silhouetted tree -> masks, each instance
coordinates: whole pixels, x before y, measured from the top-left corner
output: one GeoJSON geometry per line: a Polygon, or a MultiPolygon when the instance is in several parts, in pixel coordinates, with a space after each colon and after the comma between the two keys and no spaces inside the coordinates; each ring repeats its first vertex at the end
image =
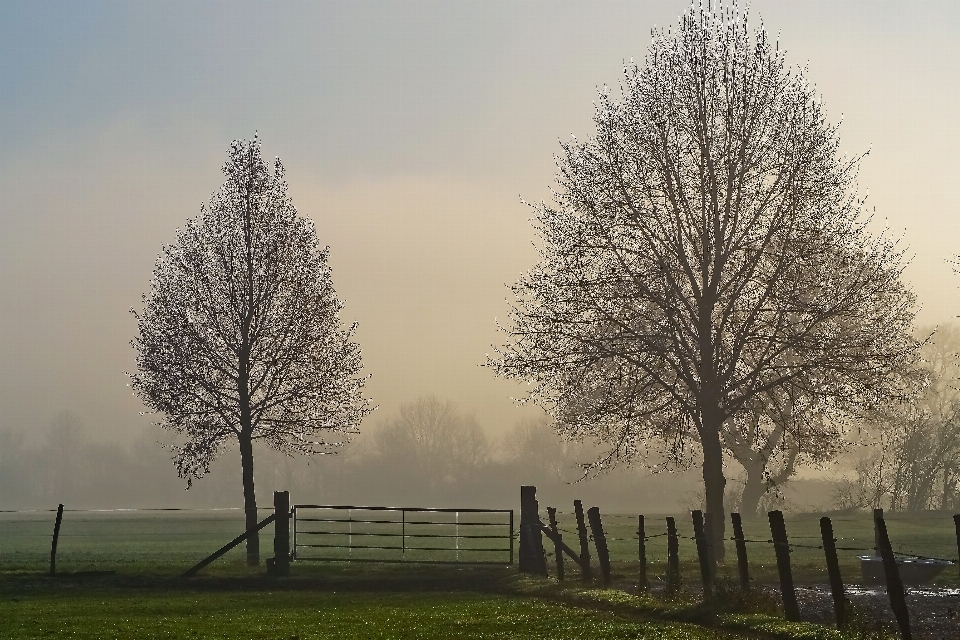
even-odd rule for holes
{"type": "MultiPolygon", "coordinates": [[[[163,415],[161,426],[178,432],[187,440],[175,450],[178,473],[189,482],[207,473],[211,462],[231,440],[239,443],[247,530],[257,525],[254,479],[253,441],[260,440],[283,453],[326,453],[372,409],[362,395],[361,352],[352,338],[356,324],[344,331],[337,317],[342,307],[333,288],[327,248],[320,247],[312,220],[299,215],[288,196],[283,167],[277,158],[272,175],[261,157],[259,139],[232,143],[223,170],[227,180],[196,218],[191,219],[159,257],[141,313],[136,313],[140,335],[131,342],[137,351],[137,372],[130,375],[133,391],[150,409],[163,415]]],[[[247,548],[248,563],[259,563],[258,536],[251,536],[247,548]]]]}
{"type": "Polygon", "coordinates": [[[902,249],[886,236],[868,236],[854,182],[859,158],[840,158],[837,128],[826,121],[823,108],[801,72],[788,71],[782,51],[737,8],[718,10],[695,4],[681,17],[679,29],[656,31],[644,66],[626,65],[619,101],[604,87],[596,103],[595,136],[562,144],[555,204],[535,205],[541,260],[516,283],[506,343],[490,361],[497,374],[531,384],[527,399],[540,404],[566,431],[608,442],[612,449],[602,464],[645,455],[655,441],[665,442],[678,457],[693,448],[701,457],[707,511],[714,513],[716,556],[723,555],[724,435],[732,417],[748,409],[757,398],[774,390],[817,398],[820,403],[881,397],[895,380],[887,374],[908,357],[915,345],[909,333],[916,299],[901,281],[902,249]]]}
{"type": "Polygon", "coordinates": [[[381,474],[392,476],[394,480],[427,492],[431,499],[438,499],[444,487],[462,485],[477,479],[490,460],[492,447],[488,438],[473,416],[461,412],[454,403],[427,396],[401,405],[396,416],[389,419],[373,433],[371,451],[374,468],[381,474]]]}
{"type": "Polygon", "coordinates": [[[813,398],[795,396],[779,387],[759,395],[746,405],[744,410],[729,418],[722,432],[722,439],[725,449],[745,470],[744,486],[738,500],[733,501],[742,515],[755,515],[764,496],[771,492],[777,494],[796,472],[800,464],[821,467],[833,460],[849,446],[848,435],[851,431],[849,416],[837,411],[828,411],[813,398]]]}
{"type": "Polygon", "coordinates": [[[872,447],[854,463],[855,478],[841,482],[836,496],[842,508],[885,507],[893,510],[914,511],[936,508],[948,510],[957,506],[960,493],[960,363],[960,327],[951,323],[920,333],[930,336],[923,343],[915,374],[916,392],[901,402],[891,403],[872,412],[865,424],[874,440],[872,447]]]}

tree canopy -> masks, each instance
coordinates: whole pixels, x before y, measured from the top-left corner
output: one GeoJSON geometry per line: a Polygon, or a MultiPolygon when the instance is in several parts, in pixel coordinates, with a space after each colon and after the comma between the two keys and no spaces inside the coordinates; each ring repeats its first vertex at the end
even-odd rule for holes
{"type": "Polygon", "coordinates": [[[886,234],[871,235],[855,183],[860,157],[841,156],[838,133],[802,72],[790,69],[780,48],[737,7],[718,9],[695,4],[681,17],[678,28],[655,31],[644,65],[626,64],[618,97],[605,86],[595,104],[595,136],[562,144],[554,202],[534,205],[541,260],[512,287],[516,300],[505,328],[506,342],[489,361],[499,375],[529,383],[527,400],[541,404],[567,433],[602,440],[612,447],[608,461],[642,458],[659,442],[675,453],[692,450],[702,456],[707,510],[715,515],[714,543],[722,555],[725,432],[742,412],[755,410],[766,394],[788,395],[822,407],[874,401],[895,391],[893,373],[915,350],[911,330],[916,298],[900,279],[904,249],[886,234]]]}

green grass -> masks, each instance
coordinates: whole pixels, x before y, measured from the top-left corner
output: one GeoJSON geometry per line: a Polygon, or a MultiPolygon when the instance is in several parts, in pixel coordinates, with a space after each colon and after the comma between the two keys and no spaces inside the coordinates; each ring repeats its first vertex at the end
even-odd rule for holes
{"type": "Polygon", "coordinates": [[[113,587],[79,588],[63,583],[15,593],[4,592],[0,601],[0,635],[5,638],[248,638],[252,639],[387,638],[559,638],[609,639],[632,638],[665,640],[688,638],[695,640],[740,637],[730,632],[684,623],[636,619],[619,613],[567,606],[538,598],[504,594],[467,592],[413,592],[294,590],[264,588],[221,590],[188,587],[130,591],[113,587]]]}
{"type": "MultiPolygon", "coordinates": [[[[113,570],[120,573],[177,575],[239,534],[243,528],[242,516],[239,511],[159,512],[67,512],[64,516],[58,551],[58,568],[63,571],[113,570]]],[[[49,564],[50,544],[55,514],[48,512],[30,513],[0,513],[0,572],[45,570],[49,564]]],[[[956,538],[952,517],[943,513],[889,514],[886,522],[895,551],[946,558],[957,558],[956,538]]],[[[786,515],[788,536],[794,546],[791,556],[794,577],[798,584],[827,583],[827,579],[819,531],[819,514],[786,515]]],[[[615,576],[624,581],[635,578],[637,565],[636,515],[602,514],[615,576]]],[[[868,549],[873,546],[873,529],[869,513],[832,516],[838,546],[868,549]]],[[[664,516],[646,517],[648,571],[652,581],[665,573],[666,555],[664,516]]],[[[689,514],[677,514],[682,572],[685,584],[699,584],[699,573],[689,514]]],[[[750,542],[748,547],[751,575],[758,582],[777,582],[777,573],[773,546],[765,542],[750,542]]],[[[245,576],[243,545],[208,567],[205,572],[245,576]]],[[[861,579],[857,555],[870,551],[841,551],[839,555],[845,583],[855,584],[861,579]]],[[[745,535],[749,540],[769,541],[770,532],[765,517],[745,520],[745,535]]],[[[557,515],[564,539],[572,548],[578,548],[574,514],[563,511],[557,515]]],[[[734,581],[736,569],[734,545],[727,542],[727,562],[721,567],[720,576],[734,581]]],[[[956,571],[946,569],[934,583],[947,587],[960,585],[956,571]]],[[[260,534],[264,557],[272,555],[272,527],[268,527],[260,534]]],[[[553,570],[552,544],[545,540],[551,574],[553,570]]],[[[568,572],[575,577],[578,569],[569,563],[568,572]]],[[[492,541],[499,546],[507,541],[492,541]]]]}

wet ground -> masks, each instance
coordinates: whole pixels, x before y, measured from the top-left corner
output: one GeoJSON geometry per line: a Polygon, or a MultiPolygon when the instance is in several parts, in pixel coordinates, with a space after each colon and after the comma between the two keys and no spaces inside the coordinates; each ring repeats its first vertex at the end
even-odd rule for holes
{"type": "MultiPolygon", "coordinates": [[[[906,587],[906,595],[913,637],[917,640],[960,640],[960,588],[906,587]]],[[[895,628],[896,621],[885,589],[847,585],[845,589],[846,596],[853,604],[861,622],[869,625],[873,621],[880,625],[895,628]]],[[[803,620],[821,622],[832,626],[835,622],[834,606],[829,587],[825,586],[810,587],[795,587],[801,610],[803,620]]],[[[779,596],[779,592],[775,586],[763,587],[779,596]]]]}

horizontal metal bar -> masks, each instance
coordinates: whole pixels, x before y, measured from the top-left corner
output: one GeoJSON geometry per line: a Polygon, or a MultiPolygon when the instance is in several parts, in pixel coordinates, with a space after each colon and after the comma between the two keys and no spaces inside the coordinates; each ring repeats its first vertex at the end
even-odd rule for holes
{"type": "Polygon", "coordinates": [[[409,552],[418,551],[436,551],[459,552],[506,552],[510,551],[509,547],[497,548],[458,548],[445,547],[441,548],[431,547],[398,547],[392,546],[388,547],[382,546],[354,546],[323,544],[317,544],[297,543],[296,548],[333,548],[349,550],[366,549],[392,550],[409,552]]]}
{"type": "Polygon", "coordinates": [[[363,549],[370,549],[391,550],[402,551],[404,547],[390,546],[356,545],[348,546],[344,545],[322,544],[297,543],[297,548],[336,548],[352,550],[363,549]]]}
{"type": "Polygon", "coordinates": [[[476,526],[501,526],[505,527],[509,526],[509,522],[505,521],[496,523],[490,523],[482,522],[478,523],[474,522],[436,521],[413,521],[407,520],[406,525],[415,525],[419,524],[426,525],[441,525],[476,526]]]}
{"type": "Polygon", "coordinates": [[[437,508],[404,507],[362,506],[338,505],[314,505],[298,504],[293,507],[297,509],[324,509],[347,510],[391,511],[424,512],[463,513],[512,513],[511,509],[479,509],[437,508]]]}
{"type": "Polygon", "coordinates": [[[339,531],[306,531],[298,530],[298,535],[323,535],[346,536],[363,536],[386,537],[421,538],[474,539],[505,539],[513,537],[509,534],[503,535],[468,535],[470,534],[458,535],[428,534],[390,533],[355,532],[339,531]]]}
{"type": "Polygon", "coordinates": [[[358,532],[349,532],[345,531],[341,532],[329,531],[306,531],[298,530],[298,535],[329,535],[352,536],[367,536],[390,537],[405,537],[403,533],[380,533],[358,532]]]}
{"type": "Polygon", "coordinates": [[[369,520],[347,519],[321,518],[310,518],[298,516],[297,520],[305,522],[331,522],[354,523],[394,524],[403,524],[403,520],[369,520]]]}
{"type": "Polygon", "coordinates": [[[402,563],[413,564],[431,564],[454,565],[507,565],[512,564],[508,561],[489,560],[483,561],[456,561],[434,560],[388,559],[352,558],[309,557],[299,558],[298,556],[297,561],[353,562],[374,562],[396,564],[402,563]]]}
{"type": "Polygon", "coordinates": [[[418,524],[433,525],[486,526],[509,526],[508,521],[500,522],[467,522],[445,521],[425,521],[365,520],[349,518],[347,519],[323,518],[311,518],[303,517],[298,515],[296,519],[300,522],[323,522],[346,523],[396,524],[402,524],[413,525],[418,524]]]}

